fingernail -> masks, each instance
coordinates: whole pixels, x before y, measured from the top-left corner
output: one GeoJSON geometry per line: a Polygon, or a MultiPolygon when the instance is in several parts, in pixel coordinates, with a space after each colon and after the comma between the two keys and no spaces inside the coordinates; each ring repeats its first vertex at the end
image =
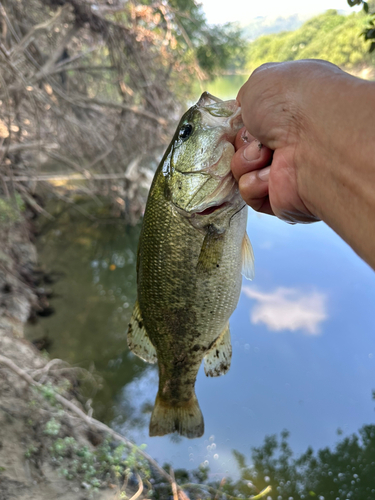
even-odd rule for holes
{"type": "Polygon", "coordinates": [[[248,161],[253,161],[259,158],[261,153],[261,148],[259,148],[259,142],[254,140],[244,150],[243,154],[244,158],[248,161]]]}
{"type": "Polygon", "coordinates": [[[270,170],[270,166],[265,168],[264,168],[258,171],[258,178],[263,181],[268,181],[269,177],[270,170]]]}

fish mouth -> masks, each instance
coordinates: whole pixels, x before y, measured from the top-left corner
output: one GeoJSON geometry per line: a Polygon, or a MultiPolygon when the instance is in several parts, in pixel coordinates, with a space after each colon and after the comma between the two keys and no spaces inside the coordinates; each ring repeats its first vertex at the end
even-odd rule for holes
{"type": "Polygon", "coordinates": [[[219,181],[215,190],[203,199],[201,199],[199,204],[191,211],[194,214],[202,214],[207,215],[209,210],[215,211],[226,206],[231,204],[231,202],[235,197],[238,191],[238,185],[230,170],[225,176],[215,176],[211,174],[211,178],[217,178],[219,181]]]}
{"type": "Polygon", "coordinates": [[[212,215],[216,216],[237,205],[240,198],[237,181],[236,183],[235,179],[230,171],[221,181],[213,193],[200,203],[195,209],[191,210],[188,216],[192,219],[210,216],[212,215]]]}
{"type": "Polygon", "coordinates": [[[228,207],[231,204],[227,201],[226,201],[224,202],[223,202],[218,205],[211,206],[199,212],[195,212],[194,215],[205,216],[210,215],[216,211],[220,210],[220,209],[228,207]]]}
{"type": "Polygon", "coordinates": [[[230,171],[227,175],[222,178],[220,183],[211,195],[208,196],[197,205],[189,209],[185,207],[183,208],[173,204],[175,208],[180,214],[189,219],[191,223],[205,220],[207,217],[211,216],[215,217],[219,216],[224,212],[232,209],[238,206],[240,200],[242,200],[239,193],[238,185],[230,171]]]}

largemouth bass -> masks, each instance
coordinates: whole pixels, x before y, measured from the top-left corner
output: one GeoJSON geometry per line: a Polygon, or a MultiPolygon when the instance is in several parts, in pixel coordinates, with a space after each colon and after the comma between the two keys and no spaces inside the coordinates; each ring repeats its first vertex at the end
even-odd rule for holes
{"type": "Polygon", "coordinates": [[[155,174],[148,198],[139,242],[137,266],[137,284],[138,296],[128,330],[128,346],[134,353],[149,363],[159,362],[159,387],[150,423],[150,436],[159,436],[174,432],[192,438],[201,436],[204,431],[204,421],[195,393],[195,380],[203,358],[206,376],[216,376],[224,374],[229,370],[232,352],[228,320],[238,302],[241,285],[241,271],[249,279],[253,273],[253,253],[246,231],[247,210],[230,169],[230,162],[234,152],[233,142],[241,124],[240,109],[235,101],[223,101],[204,92],[198,102],[185,113],[155,174]]]}

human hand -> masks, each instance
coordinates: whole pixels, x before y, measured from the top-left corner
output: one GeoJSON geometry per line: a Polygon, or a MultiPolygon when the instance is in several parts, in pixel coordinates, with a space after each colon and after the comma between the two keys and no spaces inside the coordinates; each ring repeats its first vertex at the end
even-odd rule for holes
{"type": "Polygon", "coordinates": [[[338,67],[323,61],[296,61],[288,63],[273,63],[264,65],[257,69],[239,91],[237,98],[242,109],[242,117],[247,130],[242,130],[238,133],[235,144],[236,152],[232,160],[232,172],[239,184],[240,193],[246,202],[254,209],[261,212],[275,215],[288,222],[313,222],[319,220],[318,215],[308,203],[300,178],[300,172],[315,154],[314,148],[321,145],[325,133],[329,135],[329,125],[322,112],[328,82],[344,74],[338,67]]]}

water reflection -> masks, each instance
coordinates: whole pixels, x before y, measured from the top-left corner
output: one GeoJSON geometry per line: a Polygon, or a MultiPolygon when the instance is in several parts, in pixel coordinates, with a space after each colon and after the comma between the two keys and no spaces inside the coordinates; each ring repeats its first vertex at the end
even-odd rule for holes
{"type": "MultiPolygon", "coordinates": [[[[148,424],[156,392],[157,370],[128,352],[125,338],[127,325],[136,296],[135,259],[139,229],[116,225],[93,225],[89,220],[66,213],[46,229],[39,243],[39,254],[46,269],[64,273],[65,277],[54,284],[56,314],[40,321],[28,331],[31,338],[47,335],[53,340],[51,355],[94,369],[102,375],[102,387],[92,392],[94,415],[121,430],[138,443],[146,443],[148,452],[161,463],[167,462],[184,470],[175,474],[182,482],[207,480],[217,486],[224,475],[232,477],[222,489],[230,488],[248,496],[255,493],[248,485],[251,481],[258,490],[269,484],[273,486],[271,500],[306,499],[375,500],[375,446],[374,405],[370,397],[375,384],[375,274],[339,237],[324,224],[290,226],[271,217],[249,212],[248,231],[255,253],[256,276],[253,283],[244,282],[246,288],[230,321],[233,349],[232,365],[228,375],[207,381],[202,369],[198,374],[196,390],[205,419],[206,432],[202,438],[192,441],[185,438],[176,443],[168,437],[148,438],[148,424]],[[277,439],[263,437],[279,435],[282,429],[288,429],[291,436],[277,439]],[[288,305],[295,316],[293,323],[284,310],[288,305]],[[209,464],[209,473],[196,469],[202,463],[209,464]],[[315,311],[314,320],[308,321],[307,307],[315,311]],[[278,325],[283,325],[282,335],[274,335],[278,325]],[[265,314],[270,303],[272,315],[265,314]],[[247,458],[239,463],[240,454],[247,458]],[[343,435],[336,435],[339,427],[343,435]]],[[[229,91],[229,77],[222,90],[208,86],[207,90],[225,99],[234,96],[241,82],[229,91]]],[[[160,489],[155,492],[163,500],[171,494],[160,489]]],[[[206,498],[195,491],[191,498],[206,498]]]]}
{"type": "MultiPolygon", "coordinates": [[[[48,337],[52,344],[50,351],[52,355],[68,361],[73,365],[78,365],[101,375],[101,381],[95,386],[84,388],[88,396],[93,397],[96,415],[107,422],[116,417],[116,402],[120,399],[123,387],[141,375],[147,368],[146,364],[136,358],[126,349],[126,329],[136,295],[136,272],[135,267],[137,247],[140,227],[125,226],[121,221],[109,223],[95,223],[72,211],[66,211],[64,205],[57,204],[49,209],[56,213],[57,221],[52,225],[48,222],[42,228],[42,233],[38,241],[41,261],[47,270],[58,276],[64,276],[53,285],[55,298],[53,304],[56,313],[28,329],[27,333],[30,338],[48,337]]],[[[129,418],[131,411],[129,405],[129,410],[125,412],[124,419],[129,418]]],[[[89,210],[97,210],[92,203],[87,203],[89,210]]]]}
{"type": "MultiPolygon", "coordinates": [[[[249,457],[252,448],[263,446],[264,436],[290,429],[289,446],[298,457],[311,445],[316,450],[329,446],[333,451],[337,440],[336,429],[341,428],[344,434],[341,441],[366,424],[374,424],[374,406],[370,398],[375,382],[375,317],[373,311],[375,300],[375,274],[325,225],[291,226],[270,217],[249,213],[248,232],[252,240],[256,261],[255,283],[244,282],[246,292],[241,295],[239,306],[230,320],[233,349],[232,365],[228,375],[207,381],[202,368],[197,375],[196,391],[205,419],[206,432],[202,438],[193,441],[183,438],[177,444],[168,437],[148,438],[148,424],[157,389],[157,369],[134,356],[126,348],[126,329],[136,295],[135,259],[139,229],[127,227],[121,224],[97,225],[86,219],[65,212],[52,226],[46,227],[39,242],[41,259],[47,269],[65,275],[53,285],[56,297],[52,302],[57,314],[43,319],[29,330],[29,338],[49,336],[52,341],[51,355],[93,370],[102,376],[101,386],[88,392],[93,399],[94,414],[139,443],[146,443],[148,452],[161,463],[166,461],[189,470],[205,463],[210,467],[209,482],[228,474],[236,481],[240,474],[232,449],[249,457]],[[317,307],[319,321],[309,323],[298,320],[299,330],[310,334],[296,335],[283,315],[285,303],[297,303],[297,310],[317,307]],[[282,335],[275,335],[261,314],[254,324],[249,319],[257,309],[269,304],[280,303],[284,305],[277,309],[285,328],[282,335]]],[[[270,326],[278,322],[274,315],[270,326]]],[[[254,483],[259,489],[264,483],[254,483]]]]}
{"type": "MultiPolygon", "coordinates": [[[[248,457],[234,449],[233,453],[240,479],[225,481],[210,481],[209,469],[194,470],[189,473],[184,470],[176,470],[176,479],[183,483],[198,481],[207,485],[201,487],[199,494],[194,487],[187,487],[191,500],[202,498],[220,498],[222,493],[238,498],[247,498],[269,488],[268,500],[301,500],[315,498],[321,500],[373,500],[375,496],[375,425],[368,425],[362,427],[357,433],[340,440],[333,449],[325,448],[319,450],[315,453],[312,448],[308,448],[305,452],[296,457],[288,442],[289,432],[285,430],[281,432],[280,437],[276,435],[267,436],[261,446],[252,448],[250,463],[248,457]]],[[[167,490],[156,489],[158,499],[167,498],[167,490]]]]}
{"type": "Polygon", "coordinates": [[[243,286],[242,291],[247,297],[256,301],[256,305],[251,310],[250,318],[253,324],[263,323],[272,331],[290,330],[294,331],[298,330],[313,335],[321,333],[320,323],[327,319],[327,298],[325,294],[315,291],[308,292],[292,288],[278,288],[274,291],[268,293],[259,291],[256,287],[243,286]]]}

